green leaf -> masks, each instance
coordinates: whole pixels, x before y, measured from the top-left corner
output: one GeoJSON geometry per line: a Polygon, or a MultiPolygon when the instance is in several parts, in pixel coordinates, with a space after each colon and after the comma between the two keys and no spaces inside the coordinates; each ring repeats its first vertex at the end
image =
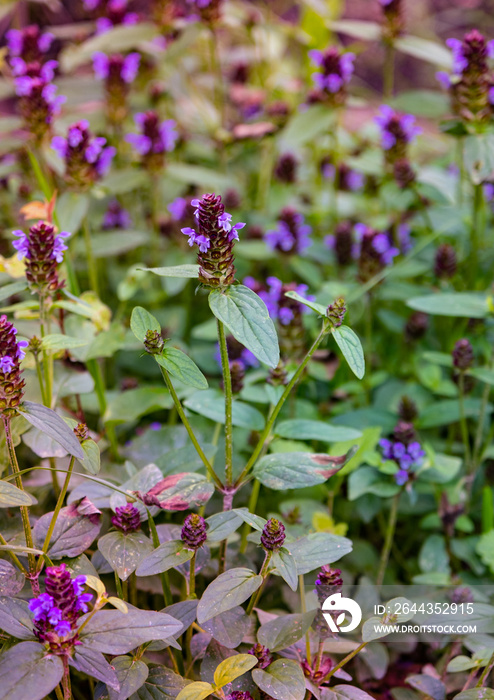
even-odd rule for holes
{"type": "Polygon", "coordinates": [[[353,330],[347,326],[343,325],[332,330],[332,334],[335,340],[346,360],[350,368],[357,378],[362,379],[365,373],[365,361],[362,346],[360,340],[353,330]]]}
{"type": "Polygon", "coordinates": [[[80,443],[85,456],[83,460],[79,460],[86,471],[94,475],[98,474],[100,470],[100,449],[97,443],[89,438],[80,443]]]}
{"type": "Polygon", "coordinates": [[[464,151],[465,167],[470,176],[473,183],[478,185],[491,176],[494,169],[494,139],[492,133],[483,133],[481,134],[472,134],[467,136],[464,141],[464,151]]]}
{"type": "Polygon", "coordinates": [[[180,691],[175,700],[203,700],[211,695],[214,690],[213,686],[209,683],[197,681],[188,685],[180,691]]]}
{"type": "MultiPolygon", "coordinates": [[[[59,559],[65,557],[76,557],[80,555],[89,547],[99,534],[101,528],[100,517],[100,512],[86,497],[79,503],[75,502],[61,509],[56,520],[54,529],[49,544],[48,555],[53,559],[59,559]]],[[[42,548],[52,519],[53,511],[41,516],[36,522],[33,529],[33,537],[35,545],[42,548]]]]}
{"type": "Polygon", "coordinates": [[[374,22],[355,20],[336,20],[329,23],[330,28],[334,31],[349,35],[355,38],[371,41],[376,41],[380,39],[382,34],[381,26],[378,23],[374,22]]]}
{"type": "MultiPolygon", "coordinates": [[[[460,421],[460,413],[459,402],[455,399],[450,400],[436,401],[421,411],[416,426],[422,429],[447,425],[460,421]]],[[[467,397],[464,401],[465,416],[476,418],[479,414],[481,403],[480,399],[467,397]]],[[[489,415],[493,410],[492,404],[488,404],[486,410],[489,415]]]]}
{"type": "Polygon", "coordinates": [[[6,508],[20,506],[29,506],[38,502],[34,497],[10,483],[6,481],[0,481],[0,508],[6,508]]]}
{"type": "MultiPolygon", "coordinates": [[[[211,389],[204,391],[196,392],[183,403],[185,407],[218,423],[225,424],[225,407],[223,395],[218,390],[211,389]]],[[[265,421],[263,416],[256,408],[235,399],[232,406],[232,421],[234,426],[259,431],[263,429],[265,421]]]]}
{"type": "Polygon", "coordinates": [[[130,575],[147,555],[151,553],[153,548],[151,540],[141,532],[135,532],[127,534],[119,531],[108,533],[99,539],[98,544],[98,548],[102,554],[122,581],[126,581],[130,575]]]}
{"type": "Polygon", "coordinates": [[[296,562],[299,575],[304,575],[324,565],[333,563],[352,551],[352,542],[347,538],[323,532],[312,533],[295,541],[290,543],[288,547],[296,562]]]}
{"type": "MultiPolygon", "coordinates": [[[[100,610],[91,617],[80,634],[80,638],[90,647],[105,654],[118,655],[127,653],[141,645],[153,640],[164,640],[182,629],[182,623],[165,613],[150,611],[145,611],[130,607],[127,613],[116,610],[100,610]]],[[[82,626],[90,613],[89,613],[79,619],[82,626]]]]}
{"type": "Polygon", "coordinates": [[[204,629],[218,642],[229,649],[233,649],[240,645],[245,635],[246,626],[249,624],[248,617],[241,606],[237,606],[232,609],[218,615],[203,624],[204,629]]]}
{"type": "Polygon", "coordinates": [[[427,674],[414,674],[407,677],[406,682],[421,693],[427,697],[433,698],[433,700],[445,700],[446,696],[446,689],[444,683],[439,679],[427,674]]]}
{"type": "Polygon", "coordinates": [[[63,447],[70,454],[74,456],[78,459],[83,460],[85,456],[80,444],[74,433],[59,415],[49,408],[39,404],[28,401],[24,401],[17,410],[27,421],[42,432],[50,437],[63,447]]]}
{"type": "Polygon", "coordinates": [[[345,463],[355,453],[352,449],[346,455],[334,457],[326,454],[314,454],[299,452],[278,453],[267,455],[257,462],[253,472],[255,477],[264,485],[274,490],[284,490],[296,488],[303,488],[324,483],[342,468],[345,463]]]}
{"type": "Polygon", "coordinates": [[[81,673],[86,674],[106,684],[109,689],[119,690],[119,682],[114,669],[106,660],[102,653],[94,650],[82,643],[77,645],[74,651],[74,656],[69,657],[69,664],[81,673]]]}
{"type": "Polygon", "coordinates": [[[233,511],[226,511],[218,513],[206,518],[206,522],[208,525],[208,542],[219,542],[226,539],[238,529],[242,523],[242,519],[233,511]]]}
{"type": "Polygon", "coordinates": [[[252,570],[245,568],[233,568],[220,575],[214,580],[209,585],[204,592],[198,606],[197,613],[197,620],[201,624],[221,613],[240,605],[244,602],[259,588],[262,583],[263,579],[260,575],[256,575],[252,570]]]}
{"type": "Polygon", "coordinates": [[[478,665],[476,661],[470,657],[459,655],[454,658],[448,663],[447,670],[448,673],[461,672],[472,669],[478,665]]]}
{"type": "Polygon", "coordinates": [[[109,700],[123,700],[128,698],[144,684],[148,676],[149,672],[147,664],[142,661],[126,656],[120,656],[112,659],[111,663],[116,673],[120,688],[116,690],[109,688],[109,700]]]}
{"type": "Polygon", "coordinates": [[[407,306],[415,310],[423,312],[428,314],[452,317],[473,318],[485,318],[488,314],[487,298],[483,295],[472,292],[459,292],[455,293],[439,293],[410,298],[407,302],[407,306]]]}
{"type": "Polygon", "coordinates": [[[419,567],[423,573],[435,572],[450,573],[449,555],[448,554],[444,537],[438,534],[431,534],[425,541],[420,549],[419,558],[419,567]]]}
{"type": "Polygon", "coordinates": [[[299,664],[293,660],[279,659],[271,664],[266,670],[255,669],[252,673],[252,678],[258,687],[275,700],[304,700],[306,691],[305,684],[305,678],[299,664]]]}
{"type": "Polygon", "coordinates": [[[273,572],[280,575],[290,587],[294,591],[296,591],[298,586],[298,575],[297,566],[294,558],[290,552],[286,548],[282,547],[281,549],[273,553],[270,564],[274,566],[275,568],[273,572]]]}
{"type": "Polygon", "coordinates": [[[14,295],[16,295],[28,288],[28,282],[24,279],[5,285],[0,288],[0,301],[4,301],[14,295]]]}
{"type": "Polygon", "coordinates": [[[50,353],[54,353],[59,351],[87,345],[89,341],[84,339],[69,336],[61,334],[49,334],[44,337],[42,343],[43,348],[50,353]]]}
{"type": "Polygon", "coordinates": [[[250,654],[237,654],[235,655],[223,660],[217,667],[214,673],[214,683],[217,688],[222,688],[226,685],[232,682],[237,678],[243,675],[252,669],[258,662],[257,658],[250,654]]]}
{"type": "Polygon", "coordinates": [[[147,386],[136,389],[130,389],[116,396],[109,403],[104,417],[104,421],[118,423],[132,422],[141,416],[153,411],[165,408],[171,408],[173,402],[166,387],[155,387],[147,386]]]}
{"type": "Polygon", "coordinates": [[[149,268],[139,268],[140,270],[153,273],[159,276],[165,277],[182,278],[192,278],[197,279],[199,274],[199,265],[193,264],[184,264],[182,265],[178,265],[165,267],[149,268]]]}
{"type": "Polygon", "coordinates": [[[184,543],[180,540],[172,540],[162,544],[156,549],[142,560],[137,568],[136,573],[137,576],[149,576],[165,572],[172,568],[176,567],[192,559],[194,552],[184,548],[184,543]]]}
{"type": "Polygon", "coordinates": [[[362,432],[354,429],[341,426],[334,426],[322,421],[302,419],[293,419],[284,421],[276,425],[275,434],[281,437],[299,440],[315,440],[328,443],[358,439],[362,437],[362,432]]]}
{"type": "Polygon", "coordinates": [[[486,687],[480,688],[474,688],[461,692],[453,697],[453,700],[494,700],[494,690],[486,687]]]}
{"type": "Polygon", "coordinates": [[[229,330],[235,338],[247,348],[262,362],[273,368],[278,365],[280,356],[277,336],[274,324],[269,315],[268,309],[260,297],[248,288],[242,285],[230,286],[224,293],[214,289],[209,296],[209,304],[213,313],[229,330]]]}
{"type": "Polygon", "coordinates": [[[452,54],[445,46],[437,42],[409,35],[396,38],[394,46],[400,51],[414,57],[443,68],[448,69],[452,69],[452,54]]]}
{"type": "Polygon", "coordinates": [[[15,598],[6,595],[0,597],[0,629],[15,638],[25,640],[34,639],[33,624],[32,615],[29,610],[28,602],[21,599],[15,598]]]}
{"type": "Polygon", "coordinates": [[[326,318],[327,307],[312,301],[306,299],[295,291],[289,291],[285,293],[285,296],[295,300],[313,310],[321,316],[326,318]]]}
{"type": "Polygon", "coordinates": [[[61,657],[48,653],[42,645],[36,642],[23,642],[12,647],[0,655],[0,686],[3,700],[43,700],[58,684],[61,680],[64,672],[64,667],[61,657]]]}
{"type": "Polygon", "coordinates": [[[178,349],[173,347],[165,347],[163,351],[162,355],[154,355],[155,361],[171,374],[187,385],[199,389],[208,389],[208,383],[205,377],[194,362],[185,353],[178,349]]]}
{"type": "Polygon", "coordinates": [[[149,675],[143,686],[132,696],[132,700],[176,700],[177,696],[182,689],[192,683],[165,667],[161,666],[157,666],[149,669],[149,675]]]}
{"type": "Polygon", "coordinates": [[[490,571],[494,574],[494,529],[482,534],[476,547],[476,551],[485,565],[489,567],[490,571]]]}
{"type": "Polygon", "coordinates": [[[93,254],[95,258],[106,258],[121,255],[140,246],[144,246],[149,241],[149,234],[144,231],[117,230],[119,231],[99,232],[94,236],[93,249],[93,254]]]}
{"type": "Polygon", "coordinates": [[[494,370],[486,367],[481,368],[476,368],[469,370],[469,375],[474,377],[479,380],[489,385],[494,386],[494,370]]]}
{"type": "Polygon", "coordinates": [[[272,652],[277,652],[282,650],[293,644],[304,636],[311,626],[317,611],[313,610],[303,614],[296,614],[282,615],[261,625],[257,634],[258,642],[264,645],[272,652]]]}
{"type": "Polygon", "coordinates": [[[331,128],[334,124],[334,114],[323,105],[312,105],[307,110],[295,112],[279,135],[278,139],[284,150],[300,147],[316,138],[317,136],[328,133],[331,128]]]}
{"type": "Polygon", "coordinates": [[[147,331],[151,330],[160,333],[161,331],[161,327],[157,319],[145,309],[139,306],[133,309],[130,322],[131,329],[135,336],[140,342],[144,342],[147,331]]]}

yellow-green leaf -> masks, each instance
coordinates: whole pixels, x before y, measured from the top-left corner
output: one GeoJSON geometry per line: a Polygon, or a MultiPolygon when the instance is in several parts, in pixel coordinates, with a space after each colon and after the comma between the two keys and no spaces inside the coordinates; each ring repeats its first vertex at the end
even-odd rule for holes
{"type": "Polygon", "coordinates": [[[210,683],[202,682],[193,682],[182,689],[176,698],[176,700],[203,700],[208,697],[213,693],[213,687],[210,683]]]}
{"type": "Polygon", "coordinates": [[[238,654],[224,660],[219,664],[214,673],[214,680],[216,687],[221,688],[251,670],[257,663],[257,659],[252,654],[238,654]]]}

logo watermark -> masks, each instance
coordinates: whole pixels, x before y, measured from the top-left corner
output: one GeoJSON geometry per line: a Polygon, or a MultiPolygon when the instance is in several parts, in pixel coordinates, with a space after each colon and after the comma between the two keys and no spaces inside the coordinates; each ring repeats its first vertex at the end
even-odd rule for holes
{"type": "Polygon", "coordinates": [[[356,629],[360,624],[362,617],[362,611],[359,604],[354,599],[343,597],[341,593],[336,593],[325,599],[322,608],[324,617],[330,629],[334,633],[347,633],[356,629]],[[351,620],[347,625],[341,626],[346,617],[348,611],[351,616],[351,620]],[[333,614],[338,611],[342,611],[335,621],[333,614]]]}

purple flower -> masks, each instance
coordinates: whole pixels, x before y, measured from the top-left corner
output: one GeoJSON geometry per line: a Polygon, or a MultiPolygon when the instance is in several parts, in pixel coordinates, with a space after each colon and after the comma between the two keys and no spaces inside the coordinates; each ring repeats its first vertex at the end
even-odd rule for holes
{"type": "Polygon", "coordinates": [[[303,215],[290,208],[285,208],[281,213],[278,221],[277,228],[266,232],[265,237],[266,242],[271,249],[291,254],[296,253],[300,254],[312,244],[310,237],[312,230],[310,226],[304,223],[304,219],[303,215]]]}
{"type": "Polygon", "coordinates": [[[104,230],[115,229],[128,229],[132,224],[132,220],[128,211],[115,199],[111,202],[110,202],[103,218],[102,226],[104,230]]]}
{"type": "Polygon", "coordinates": [[[374,236],[372,243],[375,251],[379,254],[384,265],[388,265],[392,263],[394,257],[398,255],[400,251],[395,247],[392,244],[387,234],[383,233],[379,233],[374,236]]]}
{"type": "Polygon", "coordinates": [[[105,53],[101,52],[96,52],[92,55],[93,67],[96,78],[100,80],[104,80],[108,77],[109,73],[109,58],[105,53]]]}
{"type": "Polygon", "coordinates": [[[49,33],[41,33],[40,28],[36,25],[32,25],[19,30],[15,29],[11,29],[5,34],[10,60],[14,57],[19,57],[28,62],[33,61],[41,61],[50,48],[54,38],[53,34],[49,33]]]}
{"type": "MultiPolygon", "coordinates": [[[[228,237],[228,241],[231,242],[235,240],[239,240],[238,231],[245,227],[246,223],[237,223],[233,227],[231,223],[232,215],[224,211],[217,219],[217,224],[220,229],[229,234],[228,237]]],[[[203,253],[207,252],[210,248],[211,243],[209,238],[202,234],[198,234],[193,228],[189,227],[181,228],[181,232],[185,235],[189,236],[188,242],[191,247],[195,244],[199,246],[199,250],[203,253]]],[[[201,200],[195,199],[191,201],[192,206],[196,207],[194,214],[196,221],[198,218],[198,208],[201,200]]]]}
{"type": "Polygon", "coordinates": [[[340,92],[348,83],[353,75],[355,54],[351,53],[341,53],[339,49],[335,47],[330,47],[324,51],[316,50],[309,51],[309,56],[315,66],[321,69],[321,72],[314,73],[312,77],[317,87],[322,91],[326,91],[332,94],[340,92]]]}
{"type": "Polygon", "coordinates": [[[253,277],[246,277],[243,281],[244,285],[256,292],[266,305],[270,316],[274,320],[278,320],[283,325],[289,325],[294,318],[296,314],[310,313],[310,309],[304,305],[284,295],[288,291],[295,291],[301,296],[309,300],[314,300],[313,296],[307,294],[308,287],[304,284],[299,285],[293,284],[283,284],[283,282],[274,276],[271,276],[266,279],[267,286],[260,285],[253,277]]]}
{"type": "Polygon", "coordinates": [[[185,215],[187,209],[188,203],[187,199],[182,197],[178,197],[172,202],[167,207],[172,217],[175,221],[179,221],[183,219],[185,215]]]}
{"type": "MultiPolygon", "coordinates": [[[[20,230],[16,230],[11,233],[20,239],[13,242],[13,246],[18,252],[16,257],[20,260],[27,258],[37,257],[37,253],[32,250],[32,244],[36,245],[36,241],[32,242],[29,236],[20,230]]],[[[54,237],[52,250],[48,256],[60,264],[63,260],[63,254],[67,247],[62,240],[72,235],[68,232],[62,231],[54,237]]]]}
{"type": "Polygon", "coordinates": [[[51,147],[65,160],[66,170],[66,177],[72,185],[82,188],[86,188],[99,178],[104,176],[108,171],[117,149],[111,146],[106,146],[106,138],[93,136],[89,129],[89,124],[85,119],[69,126],[66,140],[59,136],[52,138],[51,147]]]}
{"type": "Polygon", "coordinates": [[[446,45],[451,49],[453,56],[453,73],[457,75],[461,75],[468,67],[468,61],[463,52],[463,41],[453,38],[446,39],[446,45]]]}
{"type": "Polygon", "coordinates": [[[409,225],[405,223],[403,223],[398,226],[397,231],[400,252],[405,255],[413,248],[413,243],[411,237],[411,231],[409,225]]]}
{"type": "Polygon", "coordinates": [[[97,52],[92,55],[93,63],[93,68],[97,79],[112,82],[122,81],[127,84],[131,84],[135,79],[138,72],[140,61],[140,53],[134,52],[129,54],[125,57],[118,55],[108,57],[104,52],[97,52]]]}
{"type": "Polygon", "coordinates": [[[157,114],[153,111],[149,111],[144,113],[137,113],[134,118],[137,126],[141,129],[141,133],[134,133],[128,134],[125,138],[143,158],[144,165],[152,170],[160,170],[163,166],[164,162],[163,153],[173,151],[178,135],[175,128],[177,123],[173,120],[165,120],[160,122],[157,114]]]}
{"type": "Polygon", "coordinates": [[[379,111],[379,115],[375,117],[375,121],[381,129],[381,142],[384,150],[390,150],[397,146],[402,148],[412,142],[418,134],[422,133],[421,129],[415,125],[415,117],[412,115],[400,114],[387,105],[382,105],[379,111]]]}
{"type": "Polygon", "coordinates": [[[400,469],[394,476],[397,485],[401,486],[405,484],[409,479],[409,473],[405,470],[400,469]]]}
{"type": "Polygon", "coordinates": [[[3,373],[8,373],[12,371],[12,370],[15,366],[15,362],[11,357],[7,356],[4,356],[0,358],[0,371],[3,373]]]}

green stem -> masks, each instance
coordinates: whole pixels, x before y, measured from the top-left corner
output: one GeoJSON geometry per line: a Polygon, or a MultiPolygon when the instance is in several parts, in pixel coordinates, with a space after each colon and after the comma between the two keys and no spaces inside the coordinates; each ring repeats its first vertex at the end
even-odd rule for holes
{"type": "Polygon", "coordinates": [[[464,403],[464,397],[465,393],[464,386],[464,372],[460,370],[459,379],[459,401],[460,425],[465,453],[465,458],[467,473],[471,474],[471,467],[472,463],[471,458],[471,452],[465,408],[464,403]]]}
{"type": "Polygon", "coordinates": [[[91,234],[88,223],[87,216],[83,223],[83,228],[86,253],[86,258],[88,270],[88,274],[92,291],[99,297],[99,286],[97,265],[97,261],[94,255],[92,245],[91,234]]]}
{"type": "Polygon", "coordinates": [[[197,552],[194,552],[192,559],[190,561],[190,569],[189,586],[189,590],[188,599],[196,599],[195,586],[195,574],[196,556],[197,552]]]}
{"type": "Polygon", "coordinates": [[[68,658],[63,656],[64,670],[64,674],[62,680],[62,684],[64,695],[64,700],[71,700],[72,696],[70,676],[70,670],[68,662],[68,658]]]}
{"type": "Polygon", "coordinates": [[[261,453],[265,443],[275,423],[277,417],[293,388],[301,377],[307,365],[324,338],[327,334],[327,325],[324,321],[322,329],[288,384],[270,416],[255,448],[241,475],[237,480],[235,486],[238,487],[242,482],[256,462],[261,453]]]}
{"type": "Polygon", "coordinates": [[[394,85],[395,61],[395,52],[394,45],[390,42],[386,40],[385,47],[385,55],[383,67],[383,96],[386,101],[393,97],[394,85]]]}
{"type": "Polygon", "coordinates": [[[217,324],[220,348],[221,359],[225,397],[225,463],[226,483],[230,486],[233,482],[233,432],[232,417],[233,399],[231,377],[225,331],[223,323],[218,320],[217,324]]]}
{"type": "MultiPolygon", "coordinates": [[[[28,573],[27,571],[18,558],[15,554],[15,553],[9,550],[6,550],[7,554],[11,557],[14,562],[18,567],[25,575],[28,573]]],[[[0,544],[3,545],[8,546],[8,543],[2,535],[0,533],[0,544]]]]}
{"type": "Polygon", "coordinates": [[[272,556],[272,551],[266,551],[264,561],[259,575],[263,577],[263,581],[257,590],[252,596],[247,607],[246,612],[247,615],[251,615],[250,614],[257,603],[260,597],[265,584],[268,577],[267,572],[268,566],[272,556]]]}
{"type": "Polygon", "coordinates": [[[325,678],[326,681],[337,671],[345,665],[365,647],[368,642],[362,642],[358,647],[351,652],[340,662],[335,666],[330,671],[325,678]]]}
{"type": "Polygon", "coordinates": [[[114,575],[117,594],[120,599],[124,601],[124,595],[122,585],[122,583],[116,571],[114,571],[114,575]]]}
{"type": "MultiPolygon", "coordinates": [[[[304,577],[301,573],[298,577],[299,585],[299,589],[301,609],[302,614],[305,614],[307,611],[307,607],[305,595],[305,588],[304,577]]],[[[305,635],[306,649],[306,656],[307,662],[310,666],[312,662],[311,659],[311,648],[309,631],[307,631],[305,635]]]]}
{"type": "MultiPolygon", "coordinates": [[[[256,508],[261,486],[260,482],[256,479],[253,484],[253,486],[248,505],[248,509],[250,513],[255,513],[256,508]]],[[[240,549],[240,553],[244,554],[247,546],[247,538],[251,529],[249,523],[244,523],[242,533],[240,549]]]]}
{"type": "Polygon", "coordinates": [[[52,516],[48,530],[43,544],[42,551],[47,554],[52,535],[55,528],[57,519],[63,504],[67,492],[73,469],[75,461],[75,457],[72,456],[63,486],[59,494],[56,506],[52,516]]]}
{"type": "MultiPolygon", "coordinates": [[[[22,480],[11,433],[11,420],[10,416],[2,415],[2,421],[4,426],[9,457],[10,466],[16,479],[17,487],[22,491],[24,491],[22,480]]],[[[29,519],[29,510],[27,506],[20,506],[21,517],[23,524],[23,528],[27,547],[34,548],[31,527],[29,519]]],[[[36,571],[36,560],[34,554],[28,552],[29,574],[30,582],[34,595],[39,595],[39,588],[36,571]]]]}
{"type": "Polygon", "coordinates": [[[208,474],[220,490],[223,490],[223,485],[203,451],[194,433],[174,388],[168,373],[164,368],[160,366],[162,375],[169,390],[178,414],[198,454],[206,468],[208,474]]]}
{"type": "Polygon", "coordinates": [[[380,564],[376,581],[376,586],[379,587],[382,585],[386,571],[393,541],[397,519],[399,500],[400,500],[401,490],[394,497],[392,502],[387,526],[384,546],[381,555],[380,564]]]}
{"type": "MultiPolygon", "coordinates": [[[[166,571],[160,574],[162,586],[163,594],[165,605],[167,607],[172,604],[173,601],[170,589],[169,579],[166,571]]],[[[160,543],[154,520],[149,511],[147,510],[149,526],[154,548],[158,548],[160,545],[160,543]]]]}
{"type": "Polygon", "coordinates": [[[478,276],[479,268],[478,269],[479,257],[479,248],[483,240],[483,223],[484,219],[483,214],[484,199],[483,192],[483,184],[475,184],[474,188],[473,205],[471,235],[471,262],[469,266],[470,274],[470,281],[473,286],[478,276]]]}
{"type": "Polygon", "coordinates": [[[40,388],[43,405],[47,406],[47,399],[45,391],[44,382],[42,372],[41,364],[39,360],[39,355],[38,351],[33,353],[34,356],[37,376],[40,388]]]}
{"type": "Polygon", "coordinates": [[[100,364],[97,359],[91,359],[86,362],[86,366],[95,383],[95,391],[101,416],[107,437],[110,443],[111,451],[112,455],[115,459],[119,458],[118,442],[117,440],[114,426],[109,422],[105,422],[104,417],[107,407],[106,393],[105,384],[100,364]]]}
{"type": "Polygon", "coordinates": [[[482,442],[482,437],[489,398],[491,389],[491,385],[486,384],[484,388],[476,433],[474,441],[473,455],[472,460],[473,469],[475,469],[479,461],[482,442]]]}
{"type": "Polygon", "coordinates": [[[478,680],[476,687],[479,688],[483,687],[487,681],[489,676],[491,672],[494,668],[494,654],[493,654],[478,680]]]}

